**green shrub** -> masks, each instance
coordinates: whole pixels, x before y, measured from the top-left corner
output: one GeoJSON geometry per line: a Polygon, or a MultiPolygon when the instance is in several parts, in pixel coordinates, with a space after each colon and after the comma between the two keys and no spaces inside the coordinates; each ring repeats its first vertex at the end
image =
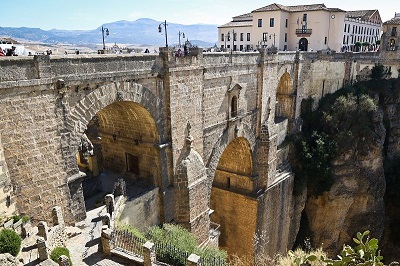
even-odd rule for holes
{"type": "Polygon", "coordinates": [[[50,256],[51,260],[55,261],[57,263],[60,256],[63,255],[67,256],[69,259],[70,265],[72,266],[72,262],[70,256],[69,250],[67,248],[63,247],[56,247],[52,252],[50,256]]]}
{"type": "Polygon", "coordinates": [[[12,230],[8,229],[4,229],[0,231],[0,253],[9,253],[14,256],[17,256],[20,250],[21,246],[21,237],[16,233],[12,230]]]}
{"type": "Polygon", "coordinates": [[[358,232],[356,236],[358,238],[353,238],[353,241],[358,245],[354,248],[348,245],[344,245],[342,250],[338,256],[339,260],[325,260],[328,266],[362,266],[381,266],[385,265],[381,261],[383,260],[383,256],[381,256],[378,244],[378,240],[375,238],[370,239],[368,235],[369,235],[370,231],[366,231],[363,233],[358,232]],[[368,237],[364,240],[365,235],[368,237]]]}
{"type": "Polygon", "coordinates": [[[12,217],[14,223],[15,223],[22,219],[22,223],[24,224],[28,222],[30,219],[30,217],[26,215],[15,215],[13,216],[12,217]]]}

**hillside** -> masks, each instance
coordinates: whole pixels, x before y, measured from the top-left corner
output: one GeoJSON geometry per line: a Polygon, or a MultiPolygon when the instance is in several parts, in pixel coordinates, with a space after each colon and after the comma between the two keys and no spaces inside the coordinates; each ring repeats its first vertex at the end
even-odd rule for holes
{"type": "MultiPolygon", "coordinates": [[[[0,36],[15,38],[52,44],[66,43],[79,45],[92,44],[98,44],[102,43],[102,38],[101,25],[97,29],[89,30],[63,30],[53,29],[48,31],[37,28],[33,28],[23,27],[19,28],[7,27],[0,27],[0,36]]],[[[164,28],[160,34],[157,29],[161,22],[145,18],[134,21],[129,21],[123,20],[104,24],[103,27],[108,28],[110,33],[106,38],[106,43],[138,44],[141,45],[164,45],[165,41],[164,28]]],[[[167,32],[169,45],[178,44],[179,40],[179,32],[185,33],[186,39],[181,38],[181,42],[185,41],[188,37],[192,44],[204,47],[214,45],[217,40],[217,25],[198,24],[190,25],[186,25],[171,23],[167,23],[167,32]]]]}

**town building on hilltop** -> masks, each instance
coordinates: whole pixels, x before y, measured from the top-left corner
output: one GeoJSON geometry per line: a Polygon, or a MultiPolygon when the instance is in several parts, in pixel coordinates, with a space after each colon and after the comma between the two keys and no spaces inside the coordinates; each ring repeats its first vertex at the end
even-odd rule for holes
{"type": "Polygon", "coordinates": [[[218,27],[219,38],[219,47],[224,50],[243,51],[249,51],[264,47],[264,48],[275,47],[279,50],[298,50],[302,51],[319,50],[352,51],[358,50],[360,46],[357,42],[364,43],[364,47],[376,48],[377,40],[379,41],[382,24],[381,18],[378,10],[345,11],[337,8],[328,8],[323,4],[302,5],[292,6],[285,6],[276,3],[254,10],[250,13],[233,17],[233,21],[218,27]]]}
{"type": "Polygon", "coordinates": [[[382,50],[385,51],[398,51],[399,47],[400,39],[400,13],[395,13],[395,17],[390,20],[383,23],[384,34],[382,36],[382,50]]]}

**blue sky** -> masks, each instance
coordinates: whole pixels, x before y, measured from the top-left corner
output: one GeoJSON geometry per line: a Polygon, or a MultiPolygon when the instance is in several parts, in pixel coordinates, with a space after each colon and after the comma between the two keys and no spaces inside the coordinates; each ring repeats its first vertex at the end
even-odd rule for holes
{"type": "Polygon", "coordinates": [[[148,0],[76,0],[12,0],[2,4],[0,12],[0,27],[35,27],[47,30],[55,28],[68,30],[72,29],[83,30],[94,29],[105,23],[121,20],[133,21],[139,18],[151,18],[157,20],[185,24],[193,24],[200,23],[221,25],[230,21],[233,16],[243,14],[275,2],[285,5],[291,5],[323,3],[328,7],[334,7],[346,10],[379,9],[383,22],[393,17],[395,12],[400,12],[400,0],[384,0],[380,1],[372,0],[357,1],[341,0],[306,0],[302,1],[296,0],[282,0],[278,1],[262,0],[148,0]]]}

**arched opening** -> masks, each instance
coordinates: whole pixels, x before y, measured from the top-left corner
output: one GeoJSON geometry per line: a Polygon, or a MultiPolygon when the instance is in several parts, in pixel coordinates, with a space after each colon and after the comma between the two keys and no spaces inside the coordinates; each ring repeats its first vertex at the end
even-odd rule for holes
{"type": "Polygon", "coordinates": [[[391,51],[395,51],[396,49],[396,40],[392,38],[392,39],[389,40],[389,50],[391,51]]]}
{"type": "Polygon", "coordinates": [[[231,118],[236,117],[237,115],[237,96],[233,96],[231,99],[231,118]]]}
{"type": "Polygon", "coordinates": [[[301,38],[299,41],[299,50],[302,51],[307,51],[308,49],[308,40],[305,38],[301,38]]]}
{"type": "Polygon", "coordinates": [[[291,118],[293,115],[293,107],[294,93],[292,85],[292,80],[289,73],[285,72],[281,77],[278,86],[277,91],[276,102],[275,117],[277,118],[281,117],[286,118],[291,118]]]}
{"type": "MultiPolygon", "coordinates": [[[[112,193],[114,189],[114,183],[121,178],[125,181],[128,200],[126,204],[147,193],[158,193],[154,191],[161,181],[160,158],[159,152],[155,145],[159,143],[159,136],[156,124],[149,111],[139,104],[131,101],[122,101],[113,103],[98,111],[89,123],[81,139],[78,155],[78,164],[80,171],[85,172],[86,176],[82,183],[85,202],[87,211],[94,208],[101,202],[105,194],[112,193]]],[[[135,211],[135,204],[131,204],[129,213],[122,212],[120,219],[135,226],[139,229],[159,223],[159,199],[155,197],[148,207],[153,213],[142,214],[141,218],[135,211]]]]}
{"type": "Polygon", "coordinates": [[[246,138],[240,137],[231,141],[224,150],[220,158],[216,169],[212,187],[210,205],[214,211],[211,217],[211,221],[215,224],[219,224],[221,234],[219,240],[220,247],[226,250],[229,255],[236,254],[240,256],[253,256],[253,236],[256,229],[257,205],[257,199],[253,196],[254,188],[254,184],[252,176],[253,172],[252,154],[249,142],[246,138]],[[239,235],[240,241],[237,240],[239,235]]]}
{"type": "Polygon", "coordinates": [[[283,142],[286,136],[287,131],[291,121],[294,117],[294,110],[295,94],[293,90],[292,81],[289,73],[285,72],[281,77],[278,85],[276,98],[275,115],[275,123],[281,125],[278,127],[280,130],[278,136],[278,145],[283,142]]]}

